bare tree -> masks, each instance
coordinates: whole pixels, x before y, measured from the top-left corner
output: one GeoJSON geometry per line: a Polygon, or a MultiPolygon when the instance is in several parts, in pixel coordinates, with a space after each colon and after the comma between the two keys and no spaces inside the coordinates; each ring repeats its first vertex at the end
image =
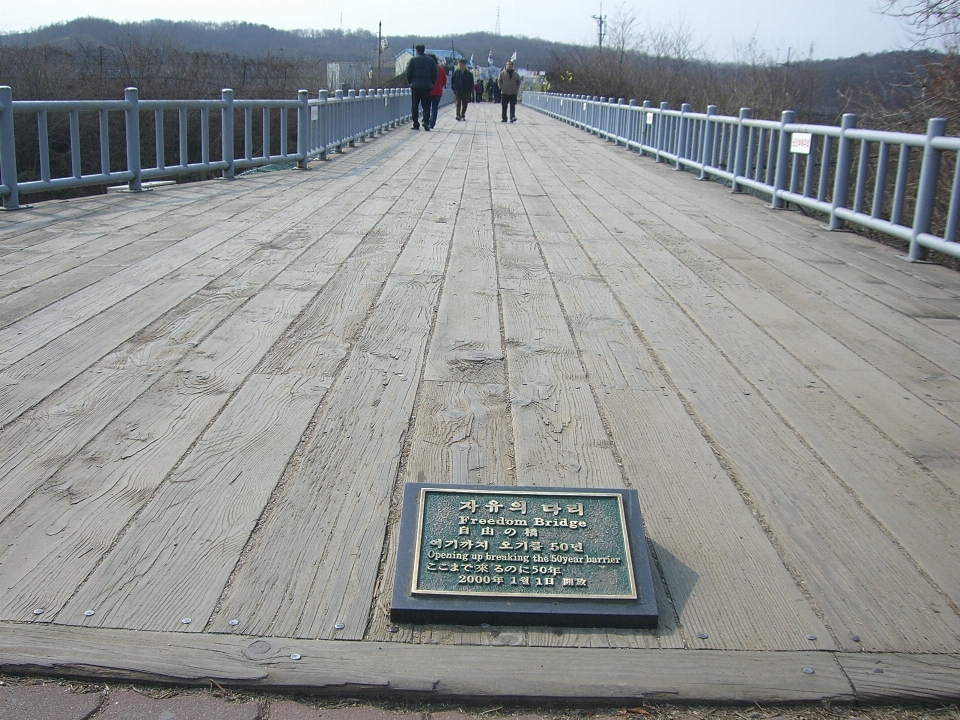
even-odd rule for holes
{"type": "Polygon", "coordinates": [[[883,0],[883,13],[904,19],[910,26],[915,37],[920,41],[938,40],[942,42],[947,50],[956,53],[960,39],[960,0],[883,0]]]}

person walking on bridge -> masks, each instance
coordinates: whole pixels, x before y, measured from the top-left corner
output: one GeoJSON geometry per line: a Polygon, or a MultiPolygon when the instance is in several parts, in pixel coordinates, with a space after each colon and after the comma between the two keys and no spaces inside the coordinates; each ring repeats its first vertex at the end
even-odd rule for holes
{"type": "Polygon", "coordinates": [[[437,76],[431,92],[431,103],[430,122],[429,129],[433,129],[436,125],[440,103],[447,81],[447,74],[445,69],[435,54],[430,53],[429,57],[437,64],[437,76]]]}
{"type": "Polygon", "coordinates": [[[507,61],[505,68],[500,74],[498,81],[498,87],[500,88],[502,112],[502,122],[505,123],[509,120],[507,116],[508,104],[510,111],[510,122],[516,122],[516,105],[520,87],[521,81],[519,73],[515,70],[512,61],[507,61]]]}
{"type": "Polygon", "coordinates": [[[425,47],[422,43],[415,46],[415,54],[408,64],[406,71],[406,79],[410,87],[412,95],[412,108],[413,130],[420,130],[419,109],[422,105],[423,112],[423,124],[425,132],[430,130],[431,109],[431,92],[437,79],[438,71],[438,65],[433,59],[425,55],[425,47]]]}
{"type": "Polygon", "coordinates": [[[459,121],[464,121],[466,112],[474,87],[474,81],[473,74],[467,69],[465,60],[461,58],[458,62],[458,68],[454,72],[451,78],[451,88],[455,95],[456,107],[456,119],[459,121]]]}

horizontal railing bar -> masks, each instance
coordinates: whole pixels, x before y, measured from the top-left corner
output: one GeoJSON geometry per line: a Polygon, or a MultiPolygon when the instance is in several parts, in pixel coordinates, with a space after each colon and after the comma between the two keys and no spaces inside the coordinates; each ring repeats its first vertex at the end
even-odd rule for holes
{"type": "Polygon", "coordinates": [[[928,234],[922,233],[917,236],[916,241],[925,248],[949,255],[955,258],[960,258],[960,243],[956,242],[950,242],[938,237],[928,234]]]}
{"type": "Polygon", "coordinates": [[[226,169],[229,164],[225,161],[214,161],[209,163],[191,163],[187,165],[176,165],[166,166],[162,168],[144,168],[141,172],[141,178],[148,179],[208,171],[218,171],[226,169]]]}
{"type": "Polygon", "coordinates": [[[14,114],[29,113],[37,113],[42,111],[51,112],[92,111],[106,110],[121,111],[130,109],[130,104],[122,100],[75,100],[71,101],[13,101],[13,110],[14,114]]]}
{"type": "MultiPolygon", "coordinates": [[[[140,100],[138,104],[141,110],[164,110],[226,108],[226,103],[221,100],[140,100]]],[[[235,105],[241,101],[235,101],[235,105]]]]}
{"type": "Polygon", "coordinates": [[[134,177],[133,173],[128,171],[119,171],[108,174],[101,173],[81,176],[80,178],[70,177],[57,178],[49,180],[38,180],[18,182],[18,190],[25,193],[48,191],[80,187],[128,182],[134,177]]]}

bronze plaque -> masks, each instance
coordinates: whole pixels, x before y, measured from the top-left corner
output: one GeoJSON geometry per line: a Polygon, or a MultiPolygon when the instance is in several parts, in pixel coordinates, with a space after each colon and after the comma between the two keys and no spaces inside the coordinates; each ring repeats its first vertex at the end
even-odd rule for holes
{"type": "Polygon", "coordinates": [[[533,596],[547,598],[636,599],[637,595],[621,494],[543,492],[502,488],[485,490],[422,487],[420,491],[414,570],[411,589],[414,594],[431,595],[533,596]]]}
{"type": "Polygon", "coordinates": [[[620,489],[484,486],[407,483],[404,489],[390,616],[396,622],[639,628],[656,628],[658,619],[649,554],[636,490],[620,489]]]}

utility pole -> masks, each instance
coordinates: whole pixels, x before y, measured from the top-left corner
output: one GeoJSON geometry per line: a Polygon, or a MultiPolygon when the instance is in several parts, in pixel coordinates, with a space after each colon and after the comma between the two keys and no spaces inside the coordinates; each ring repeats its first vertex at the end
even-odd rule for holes
{"type": "Polygon", "coordinates": [[[500,18],[500,8],[498,5],[497,10],[496,20],[495,35],[499,37],[501,33],[500,18]]]}
{"type": "Polygon", "coordinates": [[[600,15],[593,15],[592,18],[597,22],[598,30],[598,46],[601,51],[602,49],[602,45],[605,34],[605,29],[606,16],[602,14],[602,1],[600,4],[600,15]]]}
{"type": "Polygon", "coordinates": [[[377,57],[376,74],[377,74],[375,86],[380,87],[381,86],[382,70],[382,55],[385,49],[389,46],[389,41],[382,36],[382,21],[378,23],[378,44],[377,57]]]}

